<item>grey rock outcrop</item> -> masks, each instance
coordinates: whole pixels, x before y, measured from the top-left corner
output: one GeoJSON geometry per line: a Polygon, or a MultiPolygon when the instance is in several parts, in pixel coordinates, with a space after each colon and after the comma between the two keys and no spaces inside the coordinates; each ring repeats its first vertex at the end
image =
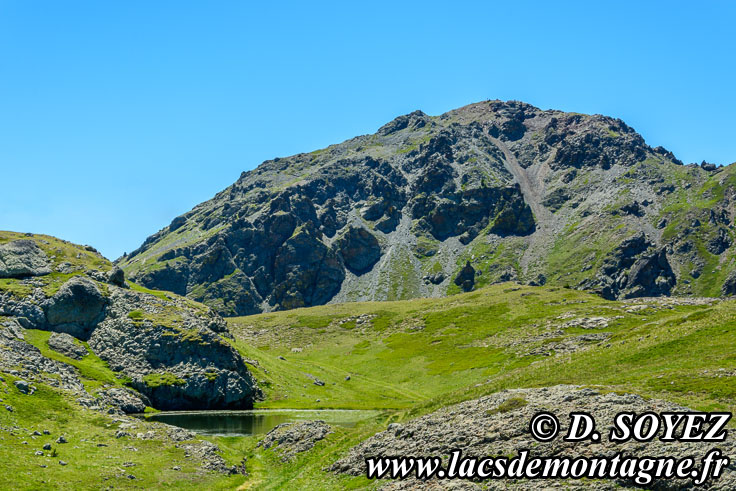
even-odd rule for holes
{"type": "Polygon", "coordinates": [[[88,354],[88,351],[82,346],[75,343],[75,338],[66,333],[61,333],[53,332],[48,340],[48,346],[55,351],[74,359],[79,360],[88,354]]]}
{"type": "MultiPolygon", "coordinates": [[[[24,393],[29,395],[36,391],[35,382],[67,391],[75,396],[81,406],[102,410],[109,408],[126,412],[142,412],[149,403],[145,397],[128,389],[114,388],[105,389],[94,395],[87,392],[75,367],[46,357],[36,347],[24,341],[24,329],[12,318],[4,322],[0,327],[0,370],[13,372],[24,378],[15,384],[24,393]]],[[[53,333],[48,344],[53,348],[51,338],[62,339],[64,347],[71,337],[67,334],[60,334],[53,333]]],[[[73,344],[74,349],[82,347],[73,344]]]]}
{"type": "Polygon", "coordinates": [[[722,286],[721,291],[722,295],[736,295],[736,271],[732,271],[727,277],[722,286]]]}
{"type": "Polygon", "coordinates": [[[126,413],[143,413],[146,407],[151,402],[144,396],[129,389],[117,388],[110,388],[100,393],[99,396],[102,404],[116,407],[126,413]]]}
{"type": "Polygon", "coordinates": [[[0,328],[0,369],[5,371],[10,370],[16,371],[20,377],[27,381],[33,380],[54,387],[70,391],[75,394],[85,394],[83,385],[79,378],[77,371],[69,365],[47,358],[34,346],[24,341],[24,330],[16,319],[4,320],[0,328]]]}
{"type": "Polygon", "coordinates": [[[644,255],[638,259],[632,266],[628,274],[628,278],[624,287],[627,291],[625,297],[630,298],[646,296],[656,296],[667,295],[676,282],[675,276],[667,259],[665,248],[660,248],[649,254],[644,255]]]}
{"type": "Polygon", "coordinates": [[[595,278],[584,283],[580,287],[585,289],[596,290],[605,298],[610,299],[668,295],[676,283],[676,277],[669,263],[665,248],[656,249],[643,233],[638,233],[622,242],[606,257],[595,278]]]}
{"type": "Polygon", "coordinates": [[[258,442],[257,446],[268,449],[273,447],[281,456],[281,460],[285,462],[293,460],[296,456],[296,454],[310,450],[314,447],[315,443],[323,439],[333,432],[330,426],[323,421],[308,421],[293,423],[284,423],[275,427],[267,433],[265,437],[258,442]]]}
{"type": "MultiPolygon", "coordinates": [[[[45,384],[71,393],[81,406],[114,414],[143,411],[147,405],[165,409],[249,409],[260,393],[241,356],[225,339],[229,335],[225,321],[208,308],[172,294],[156,295],[118,286],[122,275],[90,247],[83,248],[51,237],[32,236],[27,242],[37,244],[48,257],[50,267],[72,277],[60,285],[59,275],[5,279],[0,294],[0,369],[28,382],[28,395],[36,389],[34,383],[45,384]],[[25,340],[26,328],[51,331],[46,344],[52,350],[75,360],[80,360],[92,353],[107,362],[117,379],[115,383],[108,382],[91,393],[87,392],[74,362],[64,363],[44,356],[40,350],[25,340]]],[[[20,236],[12,232],[4,232],[0,238],[20,236]]]]}
{"type": "Polygon", "coordinates": [[[44,329],[47,323],[44,311],[41,307],[47,300],[45,296],[41,291],[37,289],[29,297],[23,298],[19,298],[10,293],[0,293],[0,315],[3,315],[16,318],[22,327],[27,328],[44,329]]]}
{"type": "Polygon", "coordinates": [[[121,372],[132,379],[134,388],[149,398],[153,406],[160,409],[249,409],[258,395],[257,386],[239,354],[209,327],[223,323],[221,319],[202,316],[202,312],[187,309],[184,305],[158,299],[130,290],[112,289],[107,318],[96,327],[89,340],[90,346],[99,357],[108,362],[111,369],[121,372]],[[149,318],[138,319],[130,313],[139,310],[143,304],[153,312],[169,311],[169,315],[157,316],[154,312],[149,318]]]}
{"type": "MultiPolygon", "coordinates": [[[[691,456],[704,457],[713,446],[712,442],[663,442],[656,438],[648,442],[610,442],[603,429],[611,426],[617,413],[625,411],[641,414],[645,412],[684,411],[688,409],[666,402],[652,399],[648,400],[633,394],[600,393],[594,390],[571,386],[555,386],[550,388],[509,390],[448,407],[406,423],[389,425],[388,429],[362,442],[331,467],[331,471],[356,475],[365,475],[365,458],[371,456],[446,456],[456,449],[462,450],[463,456],[476,457],[507,455],[512,456],[523,450],[530,450],[530,456],[562,456],[579,457],[612,456],[618,452],[629,455],[656,457],[669,456],[680,458],[691,456]],[[570,412],[587,412],[593,416],[602,433],[600,441],[565,442],[560,436],[549,442],[537,442],[530,434],[529,423],[538,411],[549,411],[557,416],[561,427],[560,435],[564,435],[568,429],[570,412]]],[[[633,481],[623,479],[614,481],[573,481],[569,480],[519,481],[494,479],[492,489],[544,489],[555,486],[566,487],[572,485],[587,489],[639,488],[633,481]]],[[[459,484],[473,486],[466,481],[433,480],[421,482],[411,478],[398,483],[406,489],[431,489],[459,484]]],[[[707,483],[705,489],[731,490],[736,486],[736,465],[732,461],[718,481],[707,483]]],[[[692,489],[692,479],[654,481],[645,487],[652,489],[692,489]]],[[[732,455],[736,450],[736,438],[730,433],[725,441],[718,444],[724,455],[732,455]]]]}
{"type": "Polygon", "coordinates": [[[50,264],[46,254],[34,241],[22,239],[12,241],[4,244],[0,244],[0,278],[19,278],[29,276],[39,276],[51,273],[50,264]]]}
{"type": "Polygon", "coordinates": [[[202,469],[227,474],[233,474],[240,473],[237,466],[228,466],[226,461],[220,455],[221,449],[215,444],[206,440],[199,440],[195,442],[180,443],[175,446],[185,451],[185,457],[191,459],[200,464],[202,469]]]}
{"type": "Polygon", "coordinates": [[[32,326],[54,331],[48,340],[49,347],[71,358],[80,359],[89,352],[75,342],[72,333],[89,340],[89,347],[114,371],[131,379],[132,385],[141,394],[125,389],[109,388],[94,397],[86,393],[74,367],[44,357],[38,349],[23,340],[23,328],[18,320],[10,318],[0,330],[0,367],[22,367],[28,377],[78,394],[80,403],[88,407],[112,406],[126,412],[141,412],[148,404],[160,409],[248,409],[261,394],[242,358],[220,335],[227,331],[224,320],[210,311],[188,305],[183,299],[165,300],[146,294],[111,286],[110,296],[101,303],[96,286],[88,278],[76,277],[68,290],[60,289],[49,304],[52,320],[63,319],[61,323],[32,326]],[[103,305],[100,320],[85,309],[83,305],[90,305],[94,313],[103,305]],[[91,302],[77,301],[89,296],[93,297],[91,302]],[[82,295],[78,294],[80,284],[82,295]]]}

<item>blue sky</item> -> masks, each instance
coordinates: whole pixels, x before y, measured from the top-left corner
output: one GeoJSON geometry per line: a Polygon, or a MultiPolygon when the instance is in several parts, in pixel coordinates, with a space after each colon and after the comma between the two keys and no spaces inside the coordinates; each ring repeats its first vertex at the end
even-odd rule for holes
{"type": "Polygon", "coordinates": [[[432,115],[483,99],[518,99],[542,107],[620,117],[641,133],[651,145],[664,145],[685,162],[706,160],[726,165],[736,160],[734,79],[736,74],[736,2],[406,2],[247,2],[141,1],[109,2],[0,0],[0,229],[52,234],[74,242],[94,245],[110,259],[131,250],[178,215],[209,198],[265,159],[316,149],[373,131],[396,116],[419,108],[432,115]]]}

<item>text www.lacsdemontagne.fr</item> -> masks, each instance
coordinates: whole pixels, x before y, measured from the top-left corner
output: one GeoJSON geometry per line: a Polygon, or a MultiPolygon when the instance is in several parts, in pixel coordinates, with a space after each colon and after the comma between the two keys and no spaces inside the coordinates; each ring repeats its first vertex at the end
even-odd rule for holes
{"type": "Polygon", "coordinates": [[[503,456],[478,458],[474,457],[464,457],[459,449],[451,453],[447,466],[443,466],[441,457],[370,457],[365,460],[368,479],[384,478],[401,479],[412,477],[420,479],[568,479],[620,479],[633,480],[636,484],[645,485],[660,479],[691,479],[695,485],[700,485],[711,479],[717,479],[730,462],[718,449],[711,449],[699,462],[693,457],[678,458],[665,456],[659,457],[635,457],[618,453],[611,457],[530,457],[528,451],[524,450],[512,457],[503,456]]]}

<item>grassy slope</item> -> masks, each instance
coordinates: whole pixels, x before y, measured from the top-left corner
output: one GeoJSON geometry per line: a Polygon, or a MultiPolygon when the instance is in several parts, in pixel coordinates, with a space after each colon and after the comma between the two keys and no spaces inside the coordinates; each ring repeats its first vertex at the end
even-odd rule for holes
{"type": "MultiPolygon", "coordinates": [[[[16,378],[3,373],[4,382],[0,382],[0,428],[0,472],[3,476],[1,489],[99,489],[109,486],[119,489],[140,489],[163,488],[190,489],[232,489],[244,480],[199,472],[197,463],[184,457],[184,450],[175,448],[173,444],[152,440],[140,440],[129,437],[115,438],[117,425],[112,423],[112,418],[98,412],[78,410],[71,397],[43,384],[35,384],[39,389],[32,395],[22,395],[12,383],[16,378]],[[42,450],[45,443],[52,443],[52,450],[44,452],[45,456],[35,456],[33,452],[42,450]],[[65,435],[68,444],[55,443],[59,435],[65,435]],[[33,436],[34,431],[42,432],[47,429],[51,435],[33,436]],[[5,404],[14,407],[12,412],[5,410],[5,404]],[[181,471],[174,471],[173,466],[181,466],[181,471]],[[129,462],[136,465],[129,467],[122,465],[129,462]],[[67,465],[61,466],[58,461],[65,461],[67,465]],[[135,480],[129,479],[129,475],[135,476],[135,480]]],[[[142,425],[137,431],[148,431],[142,425]]]]}
{"type": "MultiPolygon", "coordinates": [[[[480,382],[492,381],[493,387],[503,387],[501,380],[524,380],[528,385],[540,377],[548,383],[570,382],[611,384],[631,373],[626,383],[640,391],[663,391],[670,397],[682,393],[680,385],[660,384],[648,378],[655,367],[658,375],[676,375],[667,371],[733,367],[736,361],[725,348],[736,336],[728,327],[729,316],[736,312],[736,302],[721,302],[708,306],[683,305],[670,307],[656,306],[629,312],[631,305],[613,302],[573,290],[519,286],[508,283],[442,299],[419,299],[410,301],[332,305],[229,319],[237,347],[249,358],[258,360],[262,369],[254,368],[269,397],[263,407],[405,408],[480,382]],[[614,319],[606,329],[590,330],[574,327],[550,339],[557,340],[599,331],[613,334],[608,342],[590,345],[588,350],[562,356],[524,356],[535,347],[551,342],[530,339],[566,321],[555,318],[566,313],[570,318],[602,316],[614,319]],[[368,327],[356,327],[354,317],[364,314],[376,315],[368,327]],[[314,375],[328,383],[325,387],[314,385],[306,374],[314,375]],[[703,355],[686,361],[682,358],[702,347],[703,355]],[[554,379],[543,376],[545,367],[553,367],[554,379]],[[521,340],[522,346],[503,346],[521,340]],[[564,376],[568,365],[574,375],[564,376]],[[685,353],[681,346],[692,345],[685,353]],[[295,354],[291,348],[303,348],[295,354]]],[[[710,381],[698,395],[710,398],[710,381]]]]}
{"type": "MultiPolygon", "coordinates": [[[[38,382],[31,383],[39,389],[32,395],[24,395],[12,384],[17,378],[7,373],[0,373],[0,458],[0,473],[3,477],[0,489],[100,489],[110,486],[116,489],[233,489],[244,482],[245,477],[230,477],[219,474],[201,472],[197,461],[185,458],[185,451],[177,448],[171,441],[142,440],[131,437],[116,438],[117,425],[112,416],[89,410],[80,410],[72,395],[38,382]],[[33,455],[47,443],[52,444],[52,450],[44,452],[43,456],[33,455]],[[64,434],[69,443],[57,444],[55,439],[64,434]],[[33,431],[42,432],[47,429],[51,435],[34,436],[33,431]],[[12,407],[12,411],[5,410],[6,405],[12,407]],[[68,465],[59,465],[62,460],[68,465]]],[[[124,381],[108,368],[106,363],[91,353],[80,360],[71,359],[50,349],[47,344],[50,332],[35,330],[25,330],[25,340],[40,349],[45,356],[75,366],[87,390],[93,393],[103,386],[122,386],[124,381]]],[[[151,429],[142,421],[133,434],[151,429]]],[[[241,460],[231,449],[230,459],[234,465],[241,460]]],[[[242,442],[238,442],[237,453],[243,453],[242,442]]]]}
{"type": "Polygon", "coordinates": [[[736,386],[730,377],[717,377],[719,369],[736,370],[736,358],[732,350],[736,335],[731,323],[736,311],[736,301],[727,301],[704,305],[651,306],[636,310],[629,304],[608,301],[573,290],[527,287],[505,284],[443,299],[424,299],[396,302],[335,305],[230,319],[238,348],[261,363],[258,373],[269,399],[260,407],[288,407],[395,408],[353,430],[342,430],[294,464],[281,464],[271,453],[243,444],[254,476],[248,481],[261,487],[278,487],[289,479],[292,485],[331,488],[368,485],[361,479],[327,476],[320,470],[363,437],[383,428],[390,422],[415,417],[449,404],[508,388],[544,386],[565,383],[604,386],[604,390],[628,391],[685,404],[701,410],[736,410],[736,386]],[[578,352],[549,357],[524,355],[546,341],[533,341],[533,337],[570,319],[557,319],[559,315],[572,313],[571,318],[601,316],[613,318],[608,328],[593,330],[571,327],[552,340],[594,332],[611,332],[611,339],[578,352]],[[355,327],[354,317],[367,313],[376,315],[370,327],[355,327]],[[304,373],[315,375],[328,383],[325,387],[315,386],[304,373]],[[292,353],[292,347],[302,347],[301,353],[292,353]]]}
{"type": "MultiPolygon", "coordinates": [[[[12,385],[13,377],[3,373],[6,383],[0,383],[0,399],[16,408],[11,414],[0,407],[0,426],[22,426],[11,433],[1,432],[0,456],[4,476],[12,476],[15,487],[55,487],[98,488],[109,484],[117,488],[282,488],[336,489],[373,486],[363,478],[336,476],[322,471],[356,443],[393,422],[418,416],[445,405],[503,389],[570,383],[603,386],[684,403],[699,409],[736,409],[736,386],[729,377],[713,377],[719,369],[736,370],[732,347],[736,342],[736,330],[729,326],[736,312],[736,301],[727,301],[701,306],[650,307],[634,311],[629,304],[608,301],[573,290],[503,284],[442,299],[334,305],[230,319],[235,346],[260,365],[252,368],[269,398],[260,407],[289,407],[384,408],[381,414],[352,428],[341,428],[292,463],[282,463],[274,451],[256,448],[257,438],[210,438],[222,448],[224,457],[234,465],[247,456],[248,478],[197,473],[193,463],[171,444],[114,437],[116,427],[107,416],[95,412],[74,410],[70,398],[42,385],[34,396],[24,396],[12,385]],[[549,357],[524,355],[541,344],[599,331],[612,333],[612,339],[575,353],[549,357]],[[573,318],[601,316],[612,318],[609,327],[595,331],[572,327],[544,341],[534,338],[573,318]],[[53,458],[33,456],[34,451],[64,432],[71,443],[54,446],[60,454],[53,458]],[[30,437],[32,430],[50,429],[53,437],[30,437]],[[321,378],[327,385],[317,387],[306,374],[321,378]],[[373,316],[369,322],[359,323],[361,315],[373,316]],[[135,462],[135,467],[122,467],[123,462],[135,462]],[[70,463],[60,467],[59,458],[70,463]],[[127,473],[140,479],[127,480],[127,473]],[[170,470],[178,464],[183,471],[170,470]]],[[[93,359],[78,366],[87,384],[118,383],[104,365],[93,359]]],[[[29,331],[28,340],[45,351],[46,333],[29,331]]]]}

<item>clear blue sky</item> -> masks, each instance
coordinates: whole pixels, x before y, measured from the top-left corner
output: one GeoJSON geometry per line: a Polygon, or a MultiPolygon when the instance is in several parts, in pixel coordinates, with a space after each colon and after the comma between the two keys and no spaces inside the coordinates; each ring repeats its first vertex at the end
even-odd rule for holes
{"type": "Polygon", "coordinates": [[[138,247],[143,240],[198,203],[209,198],[265,159],[316,149],[373,131],[396,116],[419,108],[431,115],[483,99],[518,99],[541,107],[621,117],[653,144],[666,146],[685,162],[706,160],[724,164],[736,161],[736,36],[736,2],[460,2],[336,2],[156,1],[0,1],[0,229],[46,233],[94,246],[111,259],[138,247]]]}

